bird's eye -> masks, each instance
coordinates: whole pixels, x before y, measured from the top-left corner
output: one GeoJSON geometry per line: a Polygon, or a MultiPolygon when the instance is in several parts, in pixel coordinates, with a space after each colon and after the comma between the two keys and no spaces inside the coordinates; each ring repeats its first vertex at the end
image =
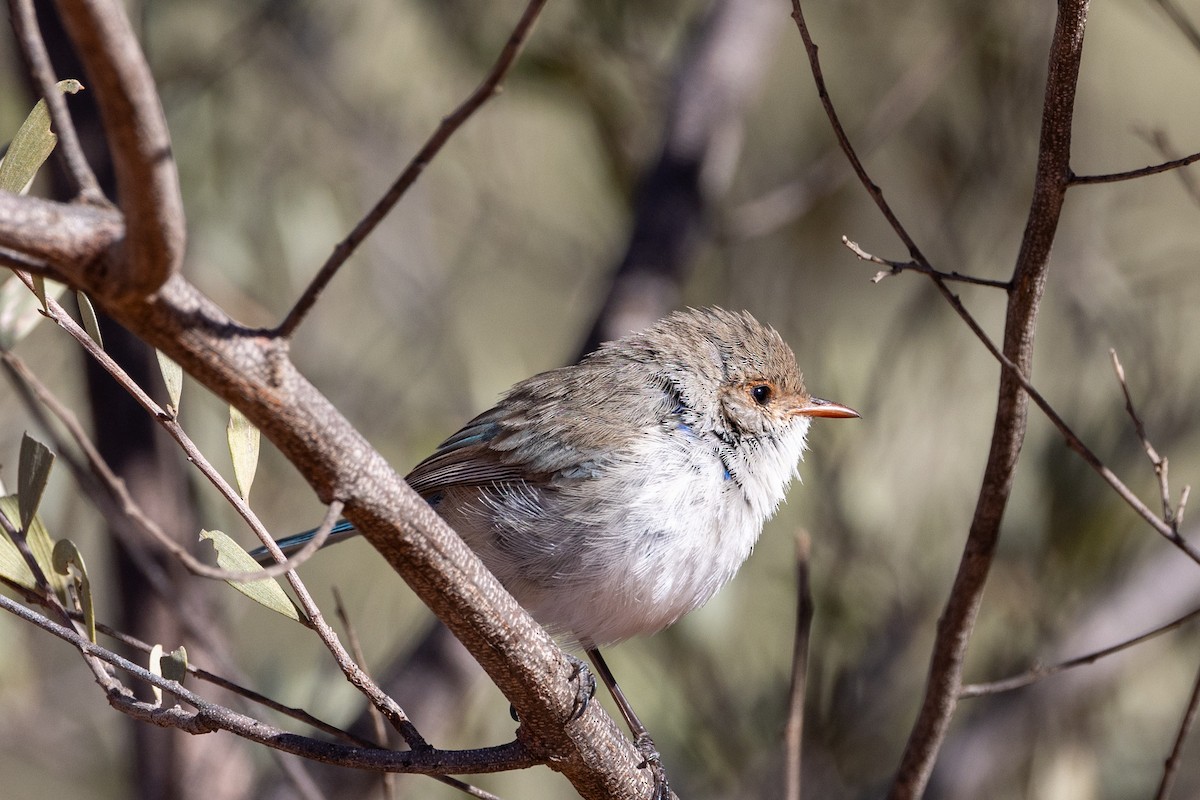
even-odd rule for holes
{"type": "Polygon", "coordinates": [[[767,384],[756,384],[750,388],[750,394],[752,398],[758,405],[763,406],[767,405],[770,401],[773,394],[771,386],[767,384]]]}

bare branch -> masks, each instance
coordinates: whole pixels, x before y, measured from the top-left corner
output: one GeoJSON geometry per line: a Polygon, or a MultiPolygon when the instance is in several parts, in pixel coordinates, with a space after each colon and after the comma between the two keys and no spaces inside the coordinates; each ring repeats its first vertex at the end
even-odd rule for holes
{"type": "MultiPolygon", "coordinates": [[[[752,238],[769,234],[806,213],[820,198],[830,195],[851,177],[840,166],[841,150],[835,146],[816,158],[800,176],[728,211],[721,232],[726,239],[752,238]]],[[[856,135],[862,145],[858,149],[866,154],[871,153],[904,127],[949,73],[947,68],[959,61],[963,48],[963,40],[948,36],[944,40],[925,43],[923,58],[905,71],[874,106],[869,118],[856,135]]]]}
{"type": "Polygon", "coordinates": [[[123,272],[117,284],[134,295],[149,295],[178,270],[183,257],[186,237],[185,219],[170,138],[154,81],[122,6],[117,0],[56,0],[60,15],[91,81],[113,159],[118,191],[118,202],[127,230],[124,255],[111,266],[123,272]]]}
{"type": "Polygon", "coordinates": [[[806,532],[800,530],[796,537],[797,597],[797,610],[787,722],[785,728],[785,777],[784,800],[801,800],[801,777],[804,707],[806,694],[809,647],[814,609],[811,586],[809,565],[811,548],[811,540],[806,532]]]}
{"type": "Polygon", "coordinates": [[[273,334],[285,338],[291,336],[341,267],[399,201],[450,138],[486,101],[500,92],[502,83],[519,54],[547,0],[530,0],[495,64],[472,94],[443,120],[386,193],[334,250],[273,334]]]}
{"type": "Polygon", "coordinates": [[[792,0],[792,16],[797,25],[804,44],[819,97],[837,140],[860,181],[894,231],[904,244],[913,260],[926,265],[930,264],[885,199],[879,186],[871,179],[852,145],[833,104],[824,80],[818,54],[818,48],[812,39],[804,18],[800,0],[792,0]]]}
{"type": "Polygon", "coordinates": [[[62,267],[81,268],[97,259],[125,238],[125,226],[120,214],[111,209],[81,204],[66,204],[0,191],[0,247],[13,250],[27,258],[62,267]]]}
{"type": "MultiPolygon", "coordinates": [[[[1172,508],[1171,504],[1168,474],[1168,462],[1166,458],[1159,455],[1149,440],[1143,423],[1135,410],[1123,368],[1114,349],[1109,348],[1110,355],[1116,375],[1126,401],[1126,410],[1134,425],[1135,430],[1152,465],[1159,483],[1163,520],[1178,535],[1180,530],[1181,514],[1172,508]]],[[[1185,504],[1190,487],[1185,486],[1181,499],[1181,507],[1185,504]]]]}
{"type": "Polygon", "coordinates": [[[1185,167],[1200,160],[1200,153],[1195,153],[1188,156],[1141,168],[1118,173],[1089,175],[1078,175],[1072,174],[1068,182],[1069,186],[1109,183],[1141,178],[1185,167]]]}
{"type": "MultiPolygon", "coordinates": [[[[1161,130],[1150,130],[1141,132],[1141,136],[1163,157],[1169,159],[1177,158],[1175,149],[1171,144],[1167,135],[1161,130]]],[[[1193,201],[1200,205],[1200,184],[1193,171],[1185,170],[1176,170],[1175,174],[1193,201]]]]}
{"type": "Polygon", "coordinates": [[[964,699],[1007,692],[1030,685],[1043,679],[1073,668],[1093,663],[1105,657],[1128,649],[1178,628],[1200,616],[1200,609],[1196,609],[1166,624],[1140,635],[1108,647],[1049,666],[1035,666],[1024,673],[1000,680],[983,683],[964,685],[959,694],[959,699],[964,699]]]}
{"type": "Polygon", "coordinates": [[[1171,752],[1165,762],[1163,773],[1158,789],[1155,795],[1155,800],[1166,800],[1173,785],[1181,763],[1183,747],[1196,719],[1198,710],[1200,706],[1200,672],[1198,672],[1193,686],[1189,701],[1179,727],[1171,752]]]}
{"type": "MultiPolygon", "coordinates": [[[[200,667],[190,661],[185,665],[189,675],[303,723],[346,742],[367,747],[376,747],[377,743],[357,736],[350,732],[337,727],[318,718],[303,709],[286,705],[222,676],[200,667]]],[[[148,656],[152,649],[151,645],[134,636],[114,628],[103,621],[96,620],[96,631],[131,649],[136,650],[148,656]]],[[[27,601],[49,608],[53,608],[53,598],[44,592],[37,592],[0,575],[0,583],[23,596],[27,601]]],[[[82,620],[82,615],[77,612],[70,612],[70,618],[77,623],[82,620]]],[[[0,527],[5,520],[0,519],[0,527]]]]}
{"type": "Polygon", "coordinates": [[[876,273],[871,280],[877,284],[886,278],[907,271],[915,271],[948,282],[959,282],[1008,290],[1011,284],[1003,281],[973,277],[956,272],[943,272],[935,269],[929,265],[913,261],[901,262],[886,260],[865,251],[859,244],[843,236],[842,243],[859,258],[889,268],[876,273]]]}
{"type": "MultiPolygon", "coordinates": [[[[335,612],[346,633],[349,650],[355,662],[364,666],[366,659],[357,632],[346,610],[341,593],[335,585],[332,589],[335,605],[335,612]]],[[[461,791],[471,796],[488,800],[499,800],[499,798],[472,785],[448,776],[430,776],[439,782],[461,791]]],[[[377,741],[383,744],[388,743],[387,732],[383,724],[384,720],[382,714],[377,706],[371,705],[370,716],[377,741]]],[[[383,776],[384,797],[390,799],[395,796],[395,781],[389,772],[383,776]]],[[[363,666],[363,674],[368,674],[363,666]]]]}
{"type": "Polygon", "coordinates": [[[224,730],[275,749],[326,763],[371,770],[423,774],[469,774],[526,768],[537,764],[519,741],[491,748],[453,751],[438,750],[400,751],[323,742],[279,729],[206,700],[178,683],[164,678],[90,641],[73,630],[59,624],[0,594],[0,608],[71,644],[86,657],[110,664],[196,708],[196,712],[188,712],[178,706],[167,708],[135,700],[129,692],[111,677],[107,678],[107,699],[114,708],[135,718],[163,727],[173,727],[195,734],[224,730]]]}

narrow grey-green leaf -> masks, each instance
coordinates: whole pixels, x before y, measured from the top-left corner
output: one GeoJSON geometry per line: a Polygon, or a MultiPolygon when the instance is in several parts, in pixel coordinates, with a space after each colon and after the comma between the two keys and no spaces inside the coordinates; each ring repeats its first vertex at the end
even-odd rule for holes
{"type": "MultiPolygon", "coordinates": [[[[4,157],[0,162],[0,189],[16,194],[23,193],[55,147],[57,136],[52,132],[49,112],[45,100],[39,100],[13,138],[4,157]]],[[[65,93],[75,93],[84,87],[77,80],[69,79],[58,83],[56,88],[65,93]]]]}
{"type": "Polygon", "coordinates": [[[243,499],[248,501],[249,494],[256,472],[260,446],[260,433],[238,409],[230,405],[230,414],[227,429],[227,438],[232,459],[235,479],[243,499]]]}
{"type": "MultiPolygon", "coordinates": [[[[41,311],[44,306],[41,298],[30,292],[23,282],[15,276],[11,276],[0,285],[0,346],[10,349],[27,336],[43,318],[41,311]]],[[[66,285],[53,281],[44,281],[43,296],[58,298],[66,289],[66,285]]]]}
{"type": "Polygon", "coordinates": [[[90,300],[84,292],[78,290],[77,295],[77,300],[83,325],[90,337],[103,349],[104,345],[96,313],[90,300]]]}
{"type": "Polygon", "coordinates": [[[31,279],[33,286],[33,292],[37,298],[41,305],[42,310],[48,311],[47,290],[46,282],[45,278],[39,275],[32,275],[31,279]]]}
{"type": "Polygon", "coordinates": [[[90,640],[95,644],[96,638],[95,617],[92,593],[85,563],[81,554],[75,544],[70,539],[62,539],[55,543],[52,552],[52,564],[57,574],[72,577],[80,608],[84,618],[90,640]]]}
{"type": "Polygon", "coordinates": [[[54,460],[54,455],[45,445],[24,433],[20,449],[18,479],[18,497],[20,505],[21,529],[28,529],[40,503],[54,460]]]}
{"type": "MultiPolygon", "coordinates": [[[[60,600],[66,601],[66,580],[53,570],[53,542],[40,517],[36,516],[26,530],[26,542],[35,560],[40,566],[52,589],[60,600]]],[[[15,543],[0,529],[0,574],[17,584],[33,590],[40,589],[33,574],[15,543]]],[[[16,495],[0,496],[0,511],[15,528],[20,517],[18,499],[16,495]]]]}
{"type": "Polygon", "coordinates": [[[159,367],[167,390],[169,401],[168,409],[172,415],[178,414],[182,388],[182,369],[178,364],[160,351],[156,350],[159,367]]]}
{"type": "MultiPolygon", "coordinates": [[[[268,578],[259,580],[241,582],[227,581],[230,586],[264,606],[294,620],[300,621],[300,612],[276,580],[268,578]]],[[[200,534],[201,539],[210,541],[216,549],[218,564],[221,568],[233,571],[261,571],[262,567],[242,548],[232,539],[222,532],[202,530],[200,534]]]]}

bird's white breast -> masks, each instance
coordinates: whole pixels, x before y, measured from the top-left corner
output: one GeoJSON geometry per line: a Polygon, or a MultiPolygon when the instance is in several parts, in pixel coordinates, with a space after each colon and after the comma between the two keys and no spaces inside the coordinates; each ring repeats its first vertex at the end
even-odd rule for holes
{"type": "Polygon", "coordinates": [[[694,436],[684,431],[670,437],[647,437],[633,452],[598,476],[588,492],[600,502],[582,505],[573,515],[569,496],[547,516],[577,523],[576,531],[558,540],[577,550],[579,559],[562,559],[549,585],[535,585],[520,579],[505,582],[536,618],[552,630],[597,646],[659,631],[709,600],[735,573],[749,555],[764,525],[778,506],[802,456],[808,420],[800,419],[773,439],[742,440],[738,448],[720,453],[712,447],[699,446],[694,436]]]}

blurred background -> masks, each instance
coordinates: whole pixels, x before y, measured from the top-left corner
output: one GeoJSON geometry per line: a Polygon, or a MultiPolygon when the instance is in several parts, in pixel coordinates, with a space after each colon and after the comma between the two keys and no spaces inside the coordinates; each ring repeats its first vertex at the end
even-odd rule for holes
{"type": "MultiPolygon", "coordinates": [[[[575,360],[588,343],[686,304],[747,309],[785,335],[815,393],[858,408],[861,422],[815,425],[802,477],[738,578],[707,606],[664,633],[609,649],[608,659],[660,748],[675,790],[689,798],[777,797],[795,612],[795,536],[810,536],[815,612],[805,734],[806,797],[877,798],[890,781],[923,691],[932,636],[961,552],[988,448],[999,368],[926,280],[912,273],[871,284],[874,271],[840,244],[843,234],[885,259],[907,257],[834,146],[787,2],[560,2],[550,3],[502,93],[466,124],[326,292],[291,349],[300,368],[403,473],[519,378],[575,360]]],[[[482,79],[524,8],[520,2],[147,0],[131,5],[171,126],[189,224],[188,276],[242,323],[271,326],[283,316],[311,276],[436,126],[482,79]]],[[[1031,194],[1052,4],[844,0],[805,8],[832,96],[871,173],[930,260],[941,269],[1003,280],[1010,276],[1031,194]]],[[[1107,350],[1118,350],[1151,440],[1168,459],[1174,492],[1200,475],[1200,204],[1196,170],[1073,190],[1068,195],[1040,320],[1033,381],[1082,439],[1154,509],[1157,482],[1125,412],[1107,350]]],[[[1200,571],[1136,518],[1034,409],[997,559],[969,654],[967,681],[987,681],[1110,645],[1200,606],[1200,571]]],[[[1200,664],[1200,636],[1190,627],[1031,688],[960,704],[928,798],[1146,798],[1154,793],[1200,664]]],[[[111,711],[74,651],[6,615],[0,622],[0,768],[7,797],[303,797],[271,753],[223,734],[199,737],[137,725],[111,711]]],[[[1124,171],[1200,150],[1200,47],[1160,0],[1117,0],[1092,7],[1077,102],[1073,166],[1078,174],[1124,171]]],[[[436,746],[477,747],[509,740],[515,727],[502,696],[431,627],[431,617],[364,541],[322,552],[301,573],[328,614],[337,587],[375,675],[404,674],[394,696],[436,746]]],[[[222,529],[249,545],[252,536],[176,451],[137,425],[62,333],[43,324],[17,350],[119,452],[144,434],[153,447],[123,458],[134,493],[173,534],[190,543],[200,527],[222,529]]],[[[174,571],[179,592],[206,608],[241,681],[339,725],[354,725],[363,705],[314,637],[232,591],[174,571]]],[[[186,631],[143,619],[150,602],[171,617],[172,597],[145,598],[95,510],[60,466],[41,512],[54,535],[74,538],[88,559],[100,614],[209,667],[225,663],[186,631]]],[[[278,536],[317,525],[324,510],[292,467],[265,444],[251,503],[278,536]]],[[[225,405],[186,381],[181,420],[211,460],[229,476],[225,405]]],[[[0,40],[0,139],[9,139],[33,104],[10,36],[0,40]]],[[[0,385],[0,476],[12,490],[20,436],[34,425],[9,384],[0,385]]],[[[507,798],[572,796],[569,784],[546,768],[471,780],[507,798]]],[[[305,766],[326,796],[382,797],[378,778],[305,766]]],[[[959,286],[961,298],[998,341],[1006,298],[998,289],[959,286]]],[[[1174,797],[1200,796],[1200,745],[1189,743],[1174,797]]],[[[461,797],[425,778],[399,779],[397,797],[461,797]]],[[[134,349],[144,383],[161,395],[160,378],[134,349]]],[[[1200,3],[1182,0],[1176,10],[1200,25],[1200,3]]],[[[50,173],[34,192],[55,192],[50,173]]]]}

